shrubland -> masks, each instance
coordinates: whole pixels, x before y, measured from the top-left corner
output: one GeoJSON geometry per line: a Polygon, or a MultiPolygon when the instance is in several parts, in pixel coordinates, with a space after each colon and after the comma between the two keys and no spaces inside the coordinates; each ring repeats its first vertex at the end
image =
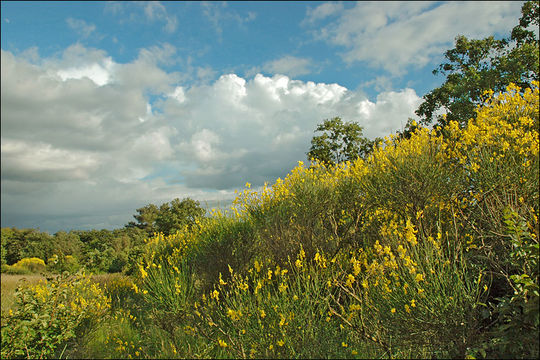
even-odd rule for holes
{"type": "Polygon", "coordinates": [[[539,192],[538,82],[523,90],[511,84],[503,93],[486,92],[484,101],[477,109],[477,116],[464,127],[450,121],[445,136],[436,130],[420,127],[408,138],[388,136],[368,157],[331,166],[316,161],[306,167],[302,162],[284,179],[255,192],[248,184],[229,211],[217,212],[170,236],[159,235],[149,239],[132,287],[149,310],[141,315],[159,331],[164,356],[189,357],[526,357],[538,356],[538,216],[539,192]]]}
{"type": "Polygon", "coordinates": [[[137,209],[136,221],[119,230],[59,232],[53,236],[33,230],[2,229],[2,272],[21,274],[46,271],[65,274],[18,287],[14,306],[2,311],[2,358],[66,357],[88,358],[539,358],[539,291],[539,114],[538,41],[527,27],[538,23],[538,1],[524,3],[522,18],[509,39],[470,40],[459,36],[437,72],[448,74],[445,84],[427,94],[417,113],[425,126],[436,120],[435,128],[424,127],[410,120],[405,131],[372,143],[361,137],[361,128],[334,118],[317,129],[329,132],[312,142],[312,153],[323,154],[323,161],[301,162],[284,178],[255,190],[248,182],[229,209],[204,216],[197,202],[187,199],[137,209]],[[333,139],[361,139],[361,146],[349,148],[327,142],[333,139]],[[92,282],[80,270],[98,273],[123,271],[123,274],[94,276],[92,282]],[[447,115],[434,115],[444,108],[447,115]]]}
{"type": "MultiPolygon", "coordinates": [[[[379,143],[368,157],[335,164],[314,161],[308,166],[301,162],[285,178],[253,191],[247,183],[228,211],[214,211],[211,216],[195,218],[170,235],[158,234],[145,240],[141,255],[133,265],[133,275],[90,283],[85,278],[64,276],[17,290],[18,307],[2,314],[2,357],[214,357],[218,358],[405,357],[538,357],[538,334],[539,88],[535,81],[530,88],[522,89],[512,84],[502,93],[486,92],[476,115],[463,127],[451,120],[444,132],[419,126],[408,137],[390,136],[379,143]]],[[[11,267],[44,267],[41,259],[23,259],[11,267]]]]}

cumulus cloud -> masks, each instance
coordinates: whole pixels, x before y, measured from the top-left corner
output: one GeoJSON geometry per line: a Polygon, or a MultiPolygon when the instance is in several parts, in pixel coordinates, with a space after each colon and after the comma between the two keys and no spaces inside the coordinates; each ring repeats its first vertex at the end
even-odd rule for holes
{"type": "MultiPolygon", "coordinates": [[[[33,226],[29,220],[54,225],[51,216],[72,215],[73,228],[92,223],[92,227],[126,224],[136,208],[149,203],[158,203],[188,196],[212,204],[232,198],[233,190],[248,181],[256,186],[283,176],[300,160],[305,160],[314,129],[326,118],[340,116],[347,121],[359,121],[368,137],[383,136],[400,128],[413,113],[422,99],[411,89],[381,93],[372,101],[362,94],[339,85],[299,81],[280,73],[270,77],[259,74],[249,78],[226,74],[206,83],[186,85],[181,74],[164,70],[159,66],[174,60],[176,50],[167,44],[151,49],[142,49],[133,61],[126,63],[117,63],[103,51],[75,44],[57,58],[47,58],[33,63],[8,51],[1,50],[2,221],[18,221],[19,226],[33,226]]],[[[56,223],[56,228],[68,228],[61,223],[56,223]]]]}
{"type": "Polygon", "coordinates": [[[365,135],[372,138],[386,135],[403,127],[409,117],[415,117],[414,112],[421,100],[412,89],[381,93],[373,103],[363,95],[349,90],[337,84],[328,84],[298,81],[283,75],[268,77],[258,74],[251,79],[244,79],[234,74],[222,75],[215,83],[207,86],[177,89],[163,105],[163,112],[169,116],[174,127],[183,131],[185,139],[177,145],[179,162],[184,164],[183,177],[187,186],[226,189],[248,182],[258,185],[284,175],[300,160],[305,160],[314,129],[325,118],[341,116],[348,121],[358,121],[364,128],[365,135]]]}
{"type": "MultiPolygon", "coordinates": [[[[521,2],[446,2],[442,3],[426,2],[358,2],[355,7],[341,11],[339,18],[315,30],[316,38],[344,48],[342,58],[348,63],[365,62],[371,67],[384,69],[395,75],[399,75],[408,67],[423,67],[441,55],[444,51],[452,46],[455,37],[459,34],[474,38],[481,38],[496,34],[506,35],[515,24],[515,20],[520,14],[521,2]]],[[[324,3],[306,14],[306,23],[313,23],[331,13],[331,9],[337,7],[324,3]]]]}

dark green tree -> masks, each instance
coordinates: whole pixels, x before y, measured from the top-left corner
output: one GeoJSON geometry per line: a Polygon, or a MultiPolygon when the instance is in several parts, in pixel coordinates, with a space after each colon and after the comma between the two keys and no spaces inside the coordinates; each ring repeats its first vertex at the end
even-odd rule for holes
{"type": "Polygon", "coordinates": [[[80,259],[82,255],[83,245],[79,237],[75,232],[71,231],[68,233],[64,231],[59,231],[54,235],[53,246],[53,253],[59,255],[70,255],[80,259]]]}
{"type": "Polygon", "coordinates": [[[156,220],[159,214],[159,209],[155,204],[150,204],[136,210],[138,214],[133,216],[137,221],[137,223],[131,222],[128,225],[128,227],[135,226],[146,231],[149,236],[158,231],[156,225],[156,220]]]}
{"type": "Polygon", "coordinates": [[[373,149],[375,145],[380,139],[370,140],[363,136],[363,129],[357,122],[343,122],[339,116],[326,120],[316,128],[315,132],[322,132],[322,135],[312,137],[310,150],[307,154],[309,160],[314,159],[329,164],[335,164],[347,161],[352,161],[359,157],[365,158],[373,149]]]}
{"type": "Polygon", "coordinates": [[[177,198],[168,203],[164,203],[159,207],[153,204],[150,204],[136,210],[138,214],[134,216],[138,223],[130,222],[125,228],[138,228],[146,231],[147,235],[151,236],[155,233],[160,232],[166,235],[172,234],[181,229],[184,225],[193,226],[195,223],[195,219],[203,215],[205,210],[201,208],[199,202],[189,198],[181,200],[177,198]]]}
{"type": "Polygon", "coordinates": [[[204,214],[205,210],[201,208],[199,202],[189,198],[181,200],[177,198],[169,203],[165,203],[159,208],[159,212],[156,220],[156,224],[158,231],[163,233],[166,235],[172,234],[181,229],[186,225],[190,228],[195,225],[195,220],[204,214]]]}
{"type": "Polygon", "coordinates": [[[445,82],[439,87],[429,92],[423,97],[424,101],[419,107],[416,112],[424,125],[434,123],[443,127],[451,121],[457,121],[463,126],[471,118],[475,117],[475,108],[481,101],[485,90],[503,91],[508,84],[512,82],[524,88],[529,87],[532,81],[539,79],[539,41],[533,31],[527,30],[530,26],[539,26],[539,0],[526,2],[522,8],[522,16],[508,38],[498,40],[491,36],[482,40],[469,39],[461,35],[456,38],[455,47],[445,52],[446,63],[441,64],[432,72],[436,75],[441,74],[446,76],[445,82]],[[439,113],[446,112],[446,118],[439,113]]]}

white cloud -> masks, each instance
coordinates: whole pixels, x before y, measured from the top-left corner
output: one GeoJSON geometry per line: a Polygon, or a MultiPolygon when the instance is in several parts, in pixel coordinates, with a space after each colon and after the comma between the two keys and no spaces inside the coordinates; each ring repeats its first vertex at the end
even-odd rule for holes
{"type": "Polygon", "coordinates": [[[109,81],[109,77],[113,64],[109,59],[105,59],[103,64],[98,64],[96,63],[82,67],[77,67],[59,70],[57,73],[61,78],[64,81],[71,79],[76,79],[87,78],[93,81],[96,85],[101,86],[106,85],[109,81]]]}
{"type": "Polygon", "coordinates": [[[173,33],[177,30],[178,24],[178,19],[176,15],[171,15],[163,4],[159,1],[124,2],[116,1],[107,1],[104,8],[104,12],[119,17],[119,23],[130,22],[135,22],[140,23],[143,19],[151,23],[156,22],[160,22],[164,23],[163,30],[168,33],[173,33]]]}
{"type": "Polygon", "coordinates": [[[96,30],[96,26],[94,24],[90,24],[83,20],[79,19],[75,19],[70,17],[66,19],[66,22],[70,28],[71,28],[84,38],[88,37],[96,30]]]}
{"type": "Polygon", "coordinates": [[[324,19],[332,15],[342,12],[344,8],[341,2],[335,3],[337,2],[326,2],[313,9],[308,7],[306,18],[303,23],[313,23],[319,20],[324,19]]]}
{"type": "Polygon", "coordinates": [[[12,180],[16,179],[20,180],[45,179],[48,181],[58,181],[64,179],[71,179],[84,180],[88,179],[91,171],[95,170],[98,162],[93,153],[87,151],[69,150],[54,148],[51,144],[37,143],[31,143],[21,140],[2,139],[1,150],[3,159],[1,164],[2,172],[6,174],[6,178],[12,180]]]}
{"type": "Polygon", "coordinates": [[[200,3],[203,11],[203,15],[209,20],[218,35],[219,39],[221,39],[223,32],[223,26],[228,22],[233,22],[242,27],[245,23],[250,22],[256,19],[257,15],[255,12],[248,12],[247,15],[243,16],[233,10],[228,10],[227,8],[228,6],[226,2],[214,2],[202,1],[200,3]]]}
{"type": "Polygon", "coordinates": [[[262,67],[264,71],[274,74],[284,74],[293,77],[309,74],[311,71],[311,60],[305,58],[301,58],[293,56],[288,55],[266,63],[262,67]]]}
{"type": "MultiPolygon", "coordinates": [[[[316,38],[344,48],[346,50],[341,54],[346,63],[365,62],[371,67],[384,69],[395,75],[400,75],[409,67],[421,68],[436,59],[441,57],[445,50],[451,47],[456,36],[462,34],[472,38],[482,38],[497,33],[507,36],[520,14],[521,2],[358,2],[355,7],[341,11],[338,19],[316,30],[316,38]]],[[[324,4],[307,14],[306,19],[312,19],[316,10],[321,8],[324,4]]]]}
{"type": "Polygon", "coordinates": [[[248,182],[257,185],[283,177],[300,160],[305,160],[314,129],[326,118],[340,116],[346,121],[359,121],[368,137],[382,136],[399,129],[413,113],[421,100],[412,89],[395,92],[383,92],[373,101],[340,85],[299,81],[281,74],[269,77],[258,74],[251,78],[243,78],[235,74],[222,75],[215,81],[189,87],[181,83],[182,74],[164,71],[159,65],[174,58],[175,50],[165,45],[154,50],[142,49],[137,58],[128,63],[117,63],[101,50],[86,48],[79,44],[67,49],[60,58],[46,58],[34,64],[7,51],[1,50],[2,217],[21,217],[24,212],[45,221],[51,215],[76,214],[78,223],[107,224],[145,204],[156,203],[189,196],[203,202],[232,197],[232,190],[248,182]],[[115,215],[111,219],[98,214],[107,212],[115,215]],[[152,103],[150,95],[160,98],[152,103]]]}
{"type": "Polygon", "coordinates": [[[149,1],[144,3],[144,10],[145,14],[150,21],[156,20],[165,22],[164,30],[169,33],[173,33],[177,28],[177,19],[176,15],[172,16],[168,14],[166,8],[158,1],[149,1]]]}

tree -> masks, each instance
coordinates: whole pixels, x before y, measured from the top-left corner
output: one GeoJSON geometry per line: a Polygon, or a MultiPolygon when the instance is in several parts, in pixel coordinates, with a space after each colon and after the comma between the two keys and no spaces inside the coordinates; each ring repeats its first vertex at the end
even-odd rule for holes
{"type": "Polygon", "coordinates": [[[168,203],[164,203],[159,207],[153,204],[150,204],[136,210],[139,214],[133,216],[139,223],[130,222],[126,228],[137,227],[146,231],[149,236],[156,232],[160,232],[166,235],[172,234],[179,230],[185,225],[192,227],[195,223],[196,218],[202,216],[206,211],[200,207],[199,202],[189,198],[181,200],[177,198],[168,203]]]}
{"type": "Polygon", "coordinates": [[[172,234],[181,229],[186,225],[190,228],[195,225],[196,219],[204,214],[205,210],[201,208],[199,202],[189,198],[186,198],[181,201],[177,198],[170,203],[166,203],[161,206],[159,210],[159,213],[156,219],[156,225],[159,232],[162,232],[166,235],[172,234]]]}
{"type": "Polygon", "coordinates": [[[320,123],[315,131],[323,132],[323,134],[312,138],[310,151],[307,154],[309,160],[314,159],[329,164],[335,164],[347,161],[352,161],[359,157],[365,158],[373,149],[375,145],[380,139],[376,139],[372,141],[362,136],[363,128],[356,122],[343,122],[339,116],[331,119],[326,119],[321,125],[320,123]]]}
{"type": "Polygon", "coordinates": [[[138,214],[132,216],[137,220],[137,224],[132,222],[127,226],[136,226],[139,228],[144,230],[150,235],[157,231],[155,223],[159,213],[159,210],[157,206],[153,204],[150,204],[136,210],[138,214]]]}
{"type": "Polygon", "coordinates": [[[54,234],[53,245],[53,253],[60,255],[69,255],[74,256],[77,258],[81,258],[82,253],[83,245],[79,237],[75,232],[71,231],[68,234],[64,231],[59,231],[54,234]]]}
{"type": "Polygon", "coordinates": [[[438,66],[432,73],[446,75],[446,81],[439,87],[431,91],[423,97],[424,101],[415,112],[424,124],[429,124],[434,122],[443,127],[451,121],[458,121],[463,127],[469,119],[476,116],[475,111],[476,106],[481,103],[484,92],[491,89],[496,92],[503,91],[511,81],[522,88],[529,87],[532,81],[539,79],[539,41],[533,32],[526,29],[532,25],[539,26],[539,0],[526,2],[522,8],[522,15],[517,26],[512,31],[509,38],[497,40],[492,36],[481,40],[470,40],[463,36],[456,37],[455,47],[445,52],[445,57],[448,61],[438,66]],[[446,116],[437,113],[446,112],[446,116]]]}

